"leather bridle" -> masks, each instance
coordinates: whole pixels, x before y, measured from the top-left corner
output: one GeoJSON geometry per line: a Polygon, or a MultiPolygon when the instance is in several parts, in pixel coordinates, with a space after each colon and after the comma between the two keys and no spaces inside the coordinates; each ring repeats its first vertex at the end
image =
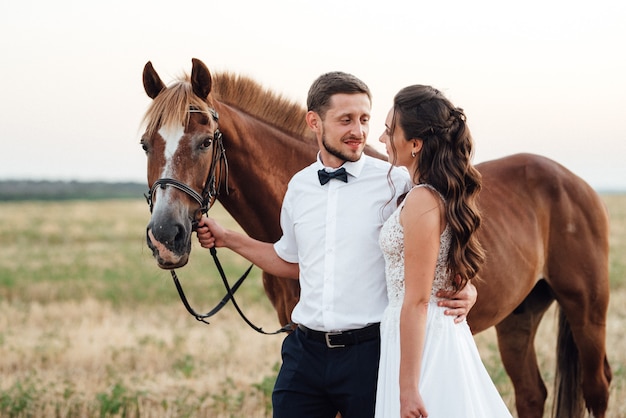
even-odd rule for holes
{"type": "MultiPolygon", "coordinates": [[[[198,211],[202,215],[207,214],[219,192],[222,180],[225,179],[226,193],[228,193],[228,166],[222,134],[217,128],[214,132],[212,162],[202,192],[198,192],[188,185],[176,179],[170,178],[161,178],[155,181],[145,197],[152,214],[153,208],[153,197],[158,187],[164,189],[169,185],[187,194],[199,204],[199,208],[192,220],[192,230],[196,230],[199,218],[198,211]],[[218,165],[221,169],[217,172],[218,165]]],[[[226,290],[226,294],[216,306],[205,314],[199,314],[192,308],[187,299],[175,270],[170,270],[171,275],[182,302],[188,312],[198,321],[210,324],[207,319],[219,312],[226,304],[230,300],[242,319],[253,329],[261,334],[272,335],[292,331],[295,327],[291,323],[273,332],[267,332],[252,323],[241,310],[234,297],[235,293],[251,271],[253,264],[249,267],[235,283],[232,287],[230,285],[218,258],[216,248],[212,247],[210,251],[226,290]]],[[[209,112],[217,124],[219,118],[218,113],[213,109],[209,108],[209,112]]],[[[203,112],[202,110],[191,108],[189,112],[203,112]]]]}
{"type": "MultiPolygon", "coordinates": [[[[199,193],[186,184],[172,178],[160,178],[154,182],[147,195],[144,195],[150,208],[151,213],[153,209],[153,200],[154,194],[159,187],[164,189],[169,185],[185,193],[196,201],[199,205],[198,211],[202,214],[207,214],[210,208],[218,194],[221,187],[222,179],[225,179],[226,187],[226,192],[228,195],[228,165],[223,140],[223,136],[218,127],[214,132],[212,144],[213,148],[211,165],[202,192],[199,193]],[[217,169],[219,165],[220,172],[218,176],[217,169]]],[[[218,114],[214,109],[209,109],[214,121],[218,122],[219,118],[218,114]]],[[[192,223],[193,230],[196,230],[198,216],[194,216],[192,223]]],[[[189,112],[200,112],[202,111],[192,108],[189,112]]]]}

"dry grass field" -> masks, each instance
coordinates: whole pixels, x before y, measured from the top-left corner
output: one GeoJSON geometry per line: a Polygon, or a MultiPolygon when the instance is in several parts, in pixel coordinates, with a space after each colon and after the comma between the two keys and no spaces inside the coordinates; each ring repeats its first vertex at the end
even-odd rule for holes
{"type": "MultiPolygon", "coordinates": [[[[143,201],[125,201],[0,203],[0,417],[271,417],[270,393],[278,364],[282,336],[263,336],[246,327],[230,304],[207,325],[197,322],[184,311],[168,273],[157,268],[144,241],[144,230],[149,211],[143,201]]],[[[608,324],[608,352],[614,375],[608,416],[613,418],[626,416],[626,328],[626,195],[605,195],[611,216],[611,268],[612,294],[608,324]]],[[[208,311],[222,296],[221,284],[207,252],[194,245],[190,265],[178,271],[195,309],[208,311]]],[[[268,331],[279,327],[272,308],[263,293],[257,268],[240,291],[239,303],[253,321],[268,331]]],[[[476,336],[481,354],[502,395],[512,410],[514,402],[511,384],[501,366],[493,329],[476,336]]],[[[552,309],[546,316],[536,342],[544,377],[551,391],[555,357],[555,313],[552,309]]],[[[221,250],[220,256],[230,278],[235,277],[248,267],[246,261],[221,250]]],[[[234,226],[232,220],[217,207],[211,214],[234,226]]]]}

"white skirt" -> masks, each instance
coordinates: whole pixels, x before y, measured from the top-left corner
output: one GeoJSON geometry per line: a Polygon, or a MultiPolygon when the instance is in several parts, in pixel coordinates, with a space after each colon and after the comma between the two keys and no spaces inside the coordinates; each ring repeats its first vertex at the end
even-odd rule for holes
{"type": "MultiPolygon", "coordinates": [[[[430,418],[502,418],[511,416],[483,364],[467,322],[455,325],[453,317],[444,315],[444,309],[431,302],[428,309],[426,334],[419,388],[430,418]]],[[[399,383],[400,351],[399,320],[401,307],[387,307],[381,323],[381,354],[378,380],[375,417],[380,418],[391,418],[400,417],[399,383]]]]}

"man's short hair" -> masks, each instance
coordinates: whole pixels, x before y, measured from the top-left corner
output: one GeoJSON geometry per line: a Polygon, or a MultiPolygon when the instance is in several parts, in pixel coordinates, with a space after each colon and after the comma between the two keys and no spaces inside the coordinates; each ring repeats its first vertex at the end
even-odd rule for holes
{"type": "Polygon", "coordinates": [[[314,81],[309,90],[307,100],[307,107],[308,111],[313,111],[319,114],[323,118],[330,105],[330,100],[333,95],[338,94],[366,94],[371,102],[372,98],[371,93],[367,85],[362,81],[353,75],[338,71],[324,73],[314,81]]]}

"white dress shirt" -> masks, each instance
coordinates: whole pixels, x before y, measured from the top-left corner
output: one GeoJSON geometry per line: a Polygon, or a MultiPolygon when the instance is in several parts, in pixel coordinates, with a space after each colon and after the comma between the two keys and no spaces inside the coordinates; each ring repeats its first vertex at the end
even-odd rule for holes
{"type": "Polygon", "coordinates": [[[410,179],[405,169],[392,168],[391,178],[395,186],[394,191],[388,181],[389,163],[364,155],[356,162],[347,162],[342,165],[348,173],[348,183],[333,179],[323,186],[319,183],[317,171],[324,168],[318,156],[317,161],[296,174],[289,183],[281,211],[281,224],[283,235],[274,247],[278,256],[289,262],[299,263],[301,292],[300,299],[292,314],[292,321],[318,331],[339,331],[357,329],[381,320],[387,301],[384,260],[378,241],[381,225],[396,208],[397,197],[410,189],[410,179]]]}

